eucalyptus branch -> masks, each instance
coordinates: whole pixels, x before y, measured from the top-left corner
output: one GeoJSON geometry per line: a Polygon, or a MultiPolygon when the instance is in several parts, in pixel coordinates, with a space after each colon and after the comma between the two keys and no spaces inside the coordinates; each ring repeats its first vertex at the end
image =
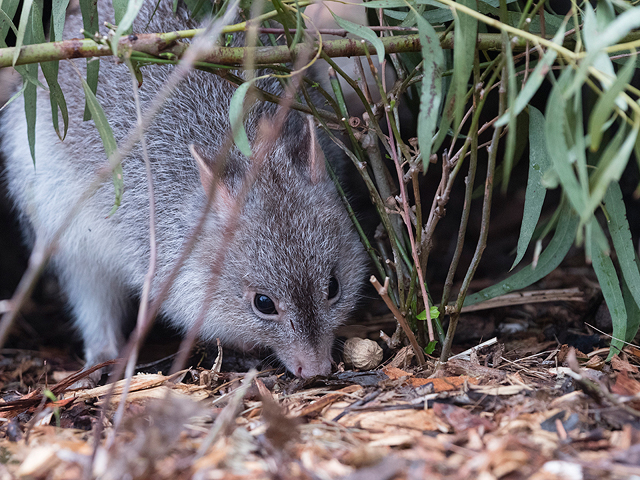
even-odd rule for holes
{"type": "MultiPolygon", "coordinates": [[[[73,39],[61,41],[22,46],[15,65],[19,65],[66,59],[112,56],[113,52],[108,44],[98,43],[92,39],[73,39]]],[[[254,57],[256,65],[280,63],[289,63],[307,47],[301,44],[291,49],[287,46],[243,47],[233,47],[213,46],[202,60],[223,65],[241,66],[247,57],[254,57]]],[[[157,57],[173,58],[182,56],[189,44],[181,41],[192,37],[200,29],[174,32],[130,35],[119,39],[118,49],[144,53],[157,57]]],[[[569,49],[575,47],[575,40],[567,38],[561,46],[542,36],[526,32],[504,24],[476,12],[482,21],[493,27],[502,28],[516,37],[512,38],[512,50],[517,51],[526,51],[528,41],[534,45],[542,45],[556,50],[574,61],[585,55],[581,52],[575,53],[569,49]]],[[[365,55],[365,50],[372,54],[376,54],[374,46],[356,39],[337,39],[323,42],[322,53],[329,57],[348,57],[365,55]]],[[[387,54],[417,52],[422,50],[418,35],[398,35],[390,37],[380,37],[387,54]]],[[[477,50],[490,51],[500,51],[502,43],[501,34],[487,33],[478,33],[477,50]]],[[[618,44],[604,49],[608,54],[632,49],[640,46],[640,32],[631,32],[618,44]]],[[[0,67],[12,66],[15,47],[0,48],[0,67]]],[[[443,49],[453,49],[454,45],[453,32],[442,36],[440,44],[443,49]]],[[[464,6],[451,2],[459,7],[464,6]]]]}

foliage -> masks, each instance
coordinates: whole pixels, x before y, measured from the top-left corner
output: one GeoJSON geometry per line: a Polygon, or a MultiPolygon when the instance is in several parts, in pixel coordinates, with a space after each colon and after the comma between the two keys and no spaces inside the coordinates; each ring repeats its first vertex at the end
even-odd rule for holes
{"type": "MultiPolygon", "coordinates": [[[[363,4],[381,24],[377,29],[354,24],[331,11],[339,27],[372,47],[365,52],[374,83],[365,85],[361,58],[355,60],[359,78],[349,77],[321,47],[298,69],[305,70],[320,57],[331,66],[333,96],[313,82],[301,82],[299,101],[293,107],[314,115],[328,137],[342,149],[360,171],[387,235],[390,252],[381,239],[374,247],[359,229],[380,277],[389,279],[389,296],[399,311],[414,326],[421,346],[441,342],[441,359],[446,360],[462,308],[533,284],[559,266],[572,245],[583,246],[598,278],[614,324],[611,356],[636,334],[640,320],[640,273],[618,182],[633,153],[639,154],[640,106],[636,100],[640,92],[629,83],[636,69],[640,8],[621,0],[598,0],[595,4],[571,2],[567,16],[554,13],[544,0],[374,0],[363,4]],[[519,265],[533,239],[537,246],[534,261],[493,286],[468,296],[468,289],[486,245],[494,186],[501,182],[502,195],[508,195],[509,176],[529,142],[529,178],[514,268],[519,265]],[[455,252],[446,278],[431,280],[445,285],[438,306],[439,318],[450,317],[447,334],[425,300],[429,294],[424,278],[438,225],[451,195],[464,195],[465,209],[461,216],[455,252]],[[474,191],[478,163],[486,163],[482,194],[482,228],[472,261],[465,269],[460,263],[474,191]],[[540,219],[546,190],[561,187],[563,198],[549,224],[540,219]],[[399,121],[401,105],[410,104],[415,114],[417,138],[408,140],[399,121]],[[366,115],[351,120],[342,85],[358,94],[366,115]],[[418,185],[424,175],[440,175],[440,185],[434,198],[424,198],[418,185]],[[390,53],[390,45],[418,34],[413,53],[390,53]],[[396,81],[383,83],[384,65],[376,69],[373,54],[394,68],[396,81]],[[461,172],[466,175],[464,190],[456,191],[453,184],[461,172]],[[463,274],[462,286],[453,298],[454,275],[463,274]],[[326,100],[322,106],[312,103],[312,87],[326,100]],[[345,132],[351,145],[344,144],[334,131],[345,132]],[[382,98],[372,101],[371,88],[382,98]],[[552,238],[540,253],[545,236],[552,238]],[[548,97],[539,89],[548,84],[548,97]]],[[[21,46],[44,43],[42,24],[43,0],[24,1],[20,13],[18,0],[0,2],[0,45],[22,76],[30,145],[33,153],[37,88],[42,88],[35,64],[17,65],[21,46]],[[16,48],[7,49],[6,35],[14,35],[16,48]]],[[[252,13],[252,1],[242,5],[245,16],[259,15],[255,23],[230,26],[226,32],[276,25],[294,57],[301,45],[322,46],[320,33],[304,11],[309,1],[271,0],[252,13]]],[[[118,24],[107,39],[92,35],[97,28],[96,1],[80,0],[87,37],[136,62],[177,63],[175,53],[155,57],[122,47],[123,35],[129,32],[141,2],[114,0],[118,24]]],[[[69,115],[57,79],[57,62],[42,62],[41,67],[51,98],[54,128],[63,139],[69,115]],[[65,128],[58,127],[60,114],[65,128]]],[[[86,73],[87,115],[93,117],[106,145],[115,149],[110,129],[95,99],[99,61],[86,73]]],[[[229,113],[235,126],[242,117],[245,97],[250,92],[273,102],[279,99],[257,89],[255,78],[244,79],[230,70],[226,77],[240,85],[229,113]]],[[[60,39],[67,1],[53,1],[51,40],[60,39]]],[[[194,0],[187,2],[194,13],[218,15],[230,5],[194,0]]],[[[286,83],[291,77],[291,67],[283,63],[254,66],[269,67],[286,83]]],[[[242,67],[201,61],[196,66],[206,70],[242,67]]],[[[251,153],[241,128],[234,137],[243,152],[251,153]]],[[[278,48],[273,30],[268,32],[275,52],[278,48]]],[[[199,32],[183,32],[183,39],[199,32]]],[[[324,2],[331,9],[339,3],[324,2]]]]}

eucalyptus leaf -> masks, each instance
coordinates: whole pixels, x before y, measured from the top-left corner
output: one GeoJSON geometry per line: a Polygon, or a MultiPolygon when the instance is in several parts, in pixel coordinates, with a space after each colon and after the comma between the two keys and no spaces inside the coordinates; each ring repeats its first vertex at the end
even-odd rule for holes
{"type": "Polygon", "coordinates": [[[331,12],[334,19],[340,28],[369,42],[375,47],[379,63],[382,64],[385,57],[385,48],[380,38],[376,35],[374,31],[367,27],[353,23],[336,15],[331,12]]]}
{"type": "MultiPolygon", "coordinates": [[[[35,167],[36,130],[37,102],[37,83],[31,80],[32,77],[37,79],[38,73],[38,64],[26,64],[15,68],[22,75],[24,86],[24,99],[25,113],[27,128],[27,137],[31,156],[35,167]]],[[[33,12],[30,5],[28,18],[24,33],[23,40],[25,44],[32,44],[34,31],[30,27],[32,23],[30,20],[33,12]]]]}
{"type": "Polygon", "coordinates": [[[128,8],[129,0],[112,0],[112,3],[114,11],[114,20],[116,25],[120,25],[120,24],[126,13],[128,8]]]}
{"type": "MultiPolygon", "coordinates": [[[[506,147],[503,160],[504,174],[502,184],[502,193],[506,194],[513,164],[515,150],[517,130],[517,115],[511,115],[509,118],[506,147]]],[[[508,109],[515,112],[515,102],[517,94],[517,89],[515,67],[510,41],[507,33],[503,31],[502,33],[506,49],[507,79],[507,87],[508,85],[507,97],[508,109]]]]}
{"type": "MultiPolygon", "coordinates": [[[[91,88],[85,80],[81,78],[82,85],[84,90],[87,105],[90,111],[96,127],[101,137],[107,158],[111,159],[117,151],[117,145],[111,128],[104,112],[91,88]]],[[[123,173],[121,163],[118,163],[113,169],[112,175],[115,192],[115,198],[114,205],[110,211],[109,216],[114,214],[121,203],[122,196],[124,189],[123,173]]]]}
{"type": "MultiPolygon", "coordinates": [[[[553,49],[549,48],[541,60],[537,64],[534,70],[529,77],[525,85],[519,93],[514,103],[513,109],[509,109],[505,114],[496,121],[495,127],[506,125],[509,121],[512,115],[518,115],[522,112],[541,86],[544,79],[549,72],[557,56],[557,52],[553,49]]],[[[566,22],[564,22],[552,41],[557,44],[561,44],[564,38],[566,22]]]]}
{"type": "Polygon", "coordinates": [[[229,115],[230,122],[232,126],[234,141],[241,153],[247,157],[252,157],[252,149],[245,129],[243,120],[244,116],[244,102],[248,92],[249,88],[253,86],[257,78],[255,78],[250,81],[245,82],[238,87],[234,93],[230,102],[229,115]]]}
{"type": "Polygon", "coordinates": [[[66,15],[66,11],[70,0],[57,0],[52,2],[51,26],[52,36],[52,41],[61,41],[63,38],[63,34],[66,15]]]}
{"type": "Polygon", "coordinates": [[[633,296],[623,276],[621,279],[622,291],[627,317],[625,340],[627,342],[633,342],[634,339],[640,327],[640,309],[633,296]]]}
{"type": "Polygon", "coordinates": [[[422,49],[423,65],[423,79],[421,89],[420,106],[417,129],[419,146],[422,155],[423,173],[426,174],[429,164],[433,138],[438,121],[438,117],[442,95],[442,74],[444,67],[444,55],[440,44],[438,35],[430,24],[416,12],[416,17],[422,49]]]}
{"type": "MultiPolygon", "coordinates": [[[[452,88],[455,93],[454,114],[454,127],[457,128],[461,121],[465,106],[465,99],[470,75],[472,70],[477,40],[478,20],[462,12],[456,12],[455,16],[454,39],[454,70],[452,84],[452,88]]],[[[474,10],[476,4],[475,0],[458,0],[460,4],[470,8],[474,10]]]]}
{"type": "Polygon", "coordinates": [[[640,121],[637,120],[630,132],[626,134],[628,128],[621,126],[611,142],[609,142],[600,160],[596,171],[591,178],[591,191],[585,214],[590,214],[600,203],[604,197],[608,188],[611,183],[619,180],[627,164],[636,141],[640,127],[640,121]]]}
{"type": "Polygon", "coordinates": [[[423,18],[431,24],[439,24],[452,21],[454,19],[454,15],[451,9],[434,9],[423,12],[423,18]]]}
{"type": "MultiPolygon", "coordinates": [[[[604,297],[610,313],[613,325],[613,331],[610,351],[607,360],[609,360],[614,355],[620,353],[624,345],[623,342],[626,336],[626,319],[627,317],[625,304],[617,274],[611,258],[596,245],[596,240],[591,237],[587,237],[587,241],[591,243],[592,257],[592,264],[604,297]]],[[[594,216],[591,222],[597,222],[594,216]]]]}
{"type": "MultiPolygon", "coordinates": [[[[640,305],[640,272],[638,268],[637,260],[629,224],[626,214],[626,209],[623,199],[622,192],[618,183],[612,182],[607,190],[604,200],[608,221],[608,227],[616,254],[624,282],[633,301],[636,306],[640,305]]],[[[625,340],[633,339],[638,328],[639,316],[634,316],[633,321],[634,326],[630,330],[635,330],[629,339],[629,335],[625,336],[625,340]]],[[[630,304],[627,300],[626,304],[630,304]]]]}
{"type": "Polygon", "coordinates": [[[24,0],[21,12],[16,41],[12,64],[15,68],[15,64],[19,56],[21,48],[24,42],[25,35],[30,28],[30,24],[29,19],[30,17],[33,0],[24,0]]]}
{"type": "MultiPolygon", "coordinates": [[[[25,112],[27,127],[27,134],[30,152],[35,167],[35,145],[36,137],[35,132],[37,104],[37,88],[35,84],[24,79],[24,92],[25,112]]],[[[37,76],[38,68],[37,64],[24,65],[26,71],[32,76],[37,76]]]]}
{"type": "MultiPolygon", "coordinates": [[[[500,5],[500,0],[480,0],[479,4],[480,3],[484,3],[494,8],[498,8],[500,5]]],[[[514,2],[518,0],[506,0],[506,4],[509,4],[514,2]]]]}
{"type": "Polygon", "coordinates": [[[468,306],[528,287],[538,281],[557,268],[565,257],[572,245],[576,236],[579,219],[578,215],[574,212],[568,202],[564,202],[560,212],[558,222],[555,233],[547,247],[541,254],[535,269],[530,265],[513,274],[506,279],[467,297],[463,306],[468,306]]]}
{"type": "Polygon", "coordinates": [[[604,129],[602,128],[608,120],[614,108],[614,101],[629,83],[635,71],[635,56],[631,56],[627,61],[625,65],[619,72],[616,80],[613,84],[598,100],[589,118],[589,130],[591,141],[591,150],[595,152],[599,149],[604,129]]]}
{"type": "Polygon", "coordinates": [[[635,29],[640,28],[640,8],[636,7],[625,12],[616,17],[613,21],[609,23],[605,29],[597,34],[590,43],[590,48],[594,51],[598,51],[617,43],[630,32],[635,29]]]}
{"type": "Polygon", "coordinates": [[[529,169],[524,208],[520,233],[518,241],[516,258],[512,266],[511,270],[520,263],[525,254],[539,219],[546,194],[546,190],[542,183],[543,177],[552,164],[547,151],[544,126],[545,120],[543,114],[535,107],[529,106],[529,169]]]}
{"type": "MultiPolygon", "coordinates": [[[[97,6],[97,0],[79,0],[83,21],[83,26],[85,33],[91,36],[99,31],[99,27],[98,13],[97,6]]],[[[86,81],[94,95],[96,94],[97,90],[100,62],[96,60],[87,59],[87,64],[86,71],[87,79],[86,81]]],[[[86,103],[83,118],[84,121],[91,119],[91,110],[86,103]]]]}
{"type": "Polygon", "coordinates": [[[545,136],[547,143],[547,150],[551,158],[553,167],[568,199],[578,212],[583,212],[587,202],[583,189],[577,179],[571,162],[572,157],[575,162],[575,153],[571,155],[565,129],[567,125],[567,101],[564,96],[564,90],[571,81],[572,73],[571,69],[565,69],[552,90],[547,103],[545,129],[545,136]]]}
{"type": "MultiPolygon", "coordinates": [[[[64,95],[58,81],[58,61],[42,62],[40,66],[48,85],[53,127],[60,139],[63,140],[66,135],[69,122],[68,111],[64,95]],[[58,110],[62,113],[64,128],[62,133],[60,132],[58,110]]],[[[34,43],[45,43],[46,39],[44,33],[42,17],[43,13],[43,0],[35,0],[32,7],[32,36],[34,43]]]]}
{"type": "Polygon", "coordinates": [[[111,40],[111,45],[113,53],[116,57],[118,54],[118,43],[120,38],[124,35],[131,33],[133,23],[139,12],[145,0],[129,0],[127,3],[127,7],[126,12],[119,22],[116,30],[111,40]]]}
{"type": "Polygon", "coordinates": [[[411,15],[411,12],[405,11],[398,11],[390,9],[386,9],[382,11],[384,15],[398,21],[404,21],[407,17],[411,15]]]}
{"type": "Polygon", "coordinates": [[[13,18],[19,5],[19,0],[4,0],[2,3],[2,7],[0,10],[0,45],[4,48],[6,48],[5,38],[10,28],[13,31],[14,35],[18,36],[18,31],[13,22],[13,18]]]}

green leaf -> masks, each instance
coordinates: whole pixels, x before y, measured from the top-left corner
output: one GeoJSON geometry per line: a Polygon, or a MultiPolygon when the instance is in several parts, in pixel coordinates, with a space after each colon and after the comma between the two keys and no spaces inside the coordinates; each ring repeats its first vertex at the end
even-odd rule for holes
{"type": "Polygon", "coordinates": [[[517,247],[517,254],[511,270],[521,261],[525,254],[540,216],[546,193],[546,189],[542,184],[543,177],[549,168],[551,164],[547,150],[544,127],[545,121],[543,114],[534,107],[530,105],[529,110],[529,169],[522,224],[517,247]]]}
{"type": "Polygon", "coordinates": [[[621,14],[606,27],[603,31],[599,33],[589,42],[592,50],[598,51],[612,45],[616,44],[630,32],[635,29],[640,28],[640,8],[635,7],[621,14]]]}
{"type": "MultiPolygon", "coordinates": [[[[455,93],[454,116],[454,127],[457,128],[461,121],[465,106],[465,99],[470,75],[472,70],[477,40],[478,21],[474,18],[462,12],[455,12],[454,41],[454,70],[452,82],[452,87],[455,93]]],[[[459,0],[459,4],[475,9],[476,4],[475,0],[459,0]]]]}
{"type": "Polygon", "coordinates": [[[434,9],[423,12],[423,18],[431,24],[439,24],[452,21],[454,18],[453,10],[449,9],[434,9]]]}
{"type": "MultiPolygon", "coordinates": [[[[430,316],[432,320],[438,319],[438,318],[440,314],[439,310],[437,306],[433,306],[431,307],[430,308],[430,316]]],[[[426,310],[422,311],[416,315],[416,319],[421,320],[426,320],[426,310]]]]}
{"type": "MultiPolygon", "coordinates": [[[[591,243],[592,257],[592,264],[595,272],[612,319],[613,327],[613,337],[609,354],[606,360],[608,360],[614,355],[620,353],[623,347],[623,342],[626,336],[626,320],[627,316],[624,301],[617,274],[611,258],[603,252],[599,246],[595,244],[597,240],[592,237],[587,237],[587,241],[591,243]]],[[[591,222],[597,222],[594,216],[591,222]]]]}
{"type": "Polygon", "coordinates": [[[613,84],[598,100],[591,114],[589,121],[589,131],[591,138],[591,151],[598,151],[603,133],[603,127],[608,120],[615,106],[615,100],[628,84],[632,77],[635,71],[635,64],[636,56],[634,55],[628,59],[625,65],[619,72],[617,78],[613,84]]]}
{"type": "MultiPolygon", "coordinates": [[[[583,35],[586,51],[589,52],[597,53],[599,49],[597,40],[601,32],[605,30],[609,21],[602,16],[599,20],[591,5],[585,5],[584,22],[584,35],[583,35]]],[[[612,78],[616,77],[612,64],[607,54],[603,52],[601,52],[593,57],[593,66],[602,71],[612,78]]]]}
{"type": "MultiPolygon", "coordinates": [[[[296,25],[296,32],[292,41],[290,48],[295,48],[303,39],[303,34],[306,27],[303,17],[302,12],[303,9],[299,7],[298,0],[295,0],[295,4],[297,8],[295,9],[296,25]]],[[[384,45],[382,45],[383,49],[382,48],[383,55],[382,59],[384,59],[384,45]]],[[[374,33],[374,37],[378,38],[372,30],[371,33],[374,33]]],[[[380,51],[376,48],[378,55],[380,51]]],[[[379,61],[382,63],[382,60],[379,61]]]]}
{"type": "MultiPolygon", "coordinates": [[[[99,30],[99,26],[97,6],[97,0],[79,0],[83,21],[83,27],[86,33],[92,36],[99,30]]],[[[87,59],[87,66],[86,70],[87,78],[87,83],[95,96],[97,90],[99,71],[100,62],[96,60],[87,59]]],[[[85,121],[91,119],[91,110],[88,104],[85,104],[85,107],[83,119],[85,121]]]]}
{"type": "Polygon", "coordinates": [[[19,0],[4,0],[0,9],[0,44],[2,48],[6,48],[5,38],[10,28],[16,37],[18,36],[18,30],[14,25],[12,20],[19,5],[19,0]]]}
{"type": "MultiPolygon", "coordinates": [[[[117,145],[111,128],[104,112],[91,88],[85,80],[81,78],[82,85],[85,93],[86,103],[102,140],[107,158],[111,159],[113,155],[117,152],[117,145]]],[[[112,175],[115,192],[115,201],[109,216],[113,215],[121,203],[122,196],[124,189],[122,165],[119,163],[113,169],[112,175]]]]}
{"type": "Polygon", "coordinates": [[[234,142],[243,155],[250,158],[252,155],[252,151],[243,122],[244,116],[244,101],[250,87],[252,87],[258,78],[258,76],[250,81],[245,82],[238,87],[234,93],[230,102],[229,113],[230,124],[232,126],[234,142]]]}
{"type": "Polygon", "coordinates": [[[131,33],[133,23],[139,12],[145,0],[129,0],[125,14],[119,22],[116,30],[112,38],[111,43],[112,50],[114,55],[118,55],[117,51],[119,39],[124,35],[131,33]]]}
{"type": "Polygon", "coordinates": [[[430,160],[433,139],[438,120],[440,105],[442,98],[442,72],[444,68],[444,54],[440,45],[439,36],[428,22],[415,12],[420,38],[423,62],[423,79],[421,89],[420,106],[417,129],[418,140],[422,156],[423,174],[426,174],[430,160]]]}
{"type": "MultiPolygon", "coordinates": [[[[602,50],[609,46],[617,43],[630,32],[635,29],[640,27],[640,8],[632,8],[619,15],[615,20],[608,24],[604,30],[598,31],[597,19],[593,13],[592,7],[587,1],[584,19],[586,31],[584,37],[587,54],[582,60],[576,74],[575,81],[571,88],[574,91],[582,87],[588,72],[588,68],[592,66],[606,73],[610,78],[614,78],[615,74],[609,58],[602,50]]],[[[605,81],[602,85],[604,89],[609,89],[610,83],[605,81]]]]}
{"type": "Polygon", "coordinates": [[[26,87],[29,82],[23,80],[23,84],[21,88],[15,93],[14,93],[6,103],[0,107],[0,112],[10,104],[22,95],[23,95],[26,87]]]}
{"type": "Polygon", "coordinates": [[[506,279],[494,285],[469,296],[465,299],[464,306],[468,306],[525,288],[541,279],[556,268],[565,257],[573,243],[576,236],[579,219],[578,215],[572,210],[568,202],[564,202],[554,236],[539,258],[538,263],[535,269],[530,265],[517,272],[506,279]]]}
{"type": "MultiPolygon", "coordinates": [[[[504,174],[502,184],[502,193],[506,194],[514,159],[517,130],[517,115],[513,115],[509,116],[507,139],[505,152],[503,160],[504,170],[504,174]]],[[[516,75],[513,55],[509,38],[506,32],[503,31],[502,33],[506,49],[507,77],[508,89],[508,109],[514,112],[515,103],[517,92],[516,75]]]]}
{"type": "Polygon", "coordinates": [[[29,30],[30,24],[29,19],[33,2],[33,0],[24,0],[18,28],[18,33],[16,39],[15,49],[12,64],[15,68],[15,64],[19,56],[21,47],[22,47],[24,41],[25,33],[29,30]]]}
{"type": "MultiPolygon", "coordinates": [[[[26,80],[23,80],[24,84],[25,113],[27,125],[27,134],[30,152],[35,167],[35,145],[36,137],[35,133],[37,102],[37,88],[35,84],[26,80]]],[[[37,64],[24,65],[26,70],[31,76],[37,76],[38,66],[37,64]]]]}
{"type": "Polygon", "coordinates": [[[547,103],[545,129],[545,135],[547,143],[547,151],[551,158],[553,167],[563,187],[565,193],[577,212],[583,212],[587,201],[585,194],[574,172],[572,163],[576,158],[576,153],[571,153],[567,141],[565,128],[568,128],[567,113],[567,101],[564,96],[564,90],[571,81],[572,69],[564,69],[551,93],[547,103]]]}
{"type": "MultiPolygon", "coordinates": [[[[38,64],[27,64],[15,69],[23,75],[24,89],[25,114],[27,126],[27,135],[29,147],[32,159],[35,167],[36,120],[37,106],[37,83],[30,79],[37,79],[38,73],[38,64]]],[[[32,29],[27,27],[33,22],[29,21],[33,13],[31,10],[31,5],[29,5],[29,14],[27,24],[24,31],[23,41],[27,44],[32,44],[34,33],[32,29]]]]}
{"type": "MultiPolygon", "coordinates": [[[[481,3],[485,3],[490,6],[496,8],[498,8],[500,5],[500,0],[481,0],[480,4],[481,3]]],[[[517,0],[507,0],[505,4],[509,4],[514,2],[517,0]]]]}
{"type": "MultiPolygon", "coordinates": [[[[127,11],[128,3],[129,5],[129,0],[114,0],[112,1],[114,12],[114,17],[115,25],[119,26],[127,11]]],[[[175,13],[175,8],[174,11],[175,13]]]]}
{"type": "Polygon", "coordinates": [[[596,171],[591,177],[591,192],[589,200],[585,208],[586,212],[580,216],[584,218],[595,210],[602,200],[611,182],[619,180],[627,164],[636,141],[640,127],[640,121],[636,121],[633,127],[624,140],[627,129],[624,124],[621,125],[613,139],[609,142],[600,160],[596,171]]]}
{"type": "Polygon", "coordinates": [[[369,28],[349,21],[339,17],[331,12],[334,19],[340,28],[369,42],[375,47],[380,64],[383,63],[385,56],[385,50],[384,45],[379,37],[375,33],[374,31],[369,28]]]}
{"type": "MultiPolygon", "coordinates": [[[[69,120],[67,107],[63,92],[58,82],[58,61],[42,62],[40,66],[49,87],[49,95],[51,107],[52,121],[54,129],[61,140],[66,136],[69,120]],[[61,135],[59,125],[58,108],[63,115],[64,129],[61,135]]],[[[32,33],[34,43],[45,43],[46,40],[44,32],[42,19],[43,11],[43,0],[35,0],[32,9],[32,33]]]]}
{"type": "Polygon", "coordinates": [[[629,287],[623,276],[621,279],[622,291],[627,317],[627,322],[625,338],[625,342],[633,342],[640,326],[640,310],[630,291],[629,287]]]}
{"type": "MultiPolygon", "coordinates": [[[[401,8],[407,6],[407,2],[404,0],[376,0],[369,2],[365,2],[361,5],[366,8],[401,8]]],[[[416,5],[420,2],[415,2],[411,1],[413,2],[408,2],[412,5],[416,5]]]]}
{"type": "Polygon", "coordinates": [[[52,2],[52,19],[51,23],[52,29],[52,35],[51,37],[52,41],[61,41],[63,38],[63,34],[66,15],[66,11],[70,0],[57,0],[52,2]]]}
{"type": "MultiPolygon", "coordinates": [[[[605,196],[604,201],[608,219],[608,227],[616,254],[624,282],[632,299],[636,306],[640,305],[640,272],[638,268],[637,259],[628,221],[626,215],[626,209],[624,204],[621,190],[617,182],[610,183],[610,185],[605,196]]],[[[639,317],[635,316],[633,320],[635,326],[631,329],[637,332],[639,317]]],[[[629,336],[625,336],[625,340],[629,340],[629,336]]],[[[634,331],[632,338],[636,335],[634,331]]]]}
{"type": "Polygon", "coordinates": [[[428,355],[430,355],[434,352],[438,342],[437,340],[433,340],[428,343],[426,347],[424,347],[424,353],[428,355]]]}
{"type": "MultiPolygon", "coordinates": [[[[513,110],[512,108],[496,121],[495,126],[497,127],[505,125],[509,122],[512,114],[517,116],[521,113],[538,90],[547,74],[550,70],[557,56],[557,52],[552,49],[548,49],[542,59],[537,64],[534,70],[529,77],[525,85],[519,93],[514,103],[513,110]]],[[[564,38],[566,22],[564,22],[552,41],[557,44],[561,44],[564,38]]]]}

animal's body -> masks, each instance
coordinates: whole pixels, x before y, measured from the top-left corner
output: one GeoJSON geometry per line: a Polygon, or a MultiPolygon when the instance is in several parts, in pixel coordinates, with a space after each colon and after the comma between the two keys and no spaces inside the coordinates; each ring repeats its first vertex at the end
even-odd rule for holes
{"type": "MultiPolygon", "coordinates": [[[[272,151],[267,155],[239,213],[237,228],[229,239],[221,236],[251,162],[234,147],[227,156],[223,176],[217,180],[212,209],[196,244],[163,303],[162,311],[173,324],[186,331],[195,323],[204,301],[211,303],[199,336],[207,341],[219,338],[225,344],[243,348],[270,347],[292,373],[304,377],[330,373],[330,353],[335,330],[354,309],[364,274],[364,252],[328,176],[307,121],[298,113],[290,112],[272,151]],[[212,262],[223,248],[226,254],[220,270],[212,272],[212,262]],[[212,297],[204,298],[211,278],[216,277],[212,297]]],[[[144,162],[139,144],[123,163],[124,189],[121,206],[109,217],[115,198],[113,185],[108,179],[90,198],[60,240],[51,262],[70,304],[77,327],[83,338],[87,366],[117,357],[123,344],[122,322],[130,297],[140,294],[149,265],[149,202],[144,162]]],[[[205,189],[212,163],[229,133],[228,108],[235,86],[215,75],[194,70],[177,89],[145,135],[152,169],[156,203],[157,269],[151,293],[153,298],[178,258],[208,199],[205,189]],[[204,161],[199,168],[188,146],[193,145],[204,161]]],[[[29,151],[23,100],[10,104],[0,123],[0,145],[6,160],[5,180],[28,237],[50,239],[99,170],[106,165],[106,155],[94,122],[82,122],[84,98],[80,80],[67,60],[60,63],[59,80],[69,107],[68,135],[62,142],[53,129],[48,93],[38,91],[35,168],[29,151]]],[[[137,122],[130,76],[127,66],[102,59],[98,97],[119,142],[137,122]]],[[[170,0],[162,0],[147,31],[170,31],[198,27],[181,7],[174,16],[170,0]]],[[[158,92],[174,67],[156,65],[143,68],[143,81],[140,92],[143,108],[158,92]]],[[[275,118],[277,107],[261,102],[249,114],[245,124],[250,138],[257,147],[256,133],[261,118],[275,118]]],[[[64,38],[78,38],[81,22],[80,13],[68,17],[64,38]]],[[[143,31],[156,2],[145,3],[133,31],[143,31]]],[[[113,21],[110,2],[99,1],[101,20],[113,21]]],[[[75,60],[83,72],[84,60],[75,60]]]]}

